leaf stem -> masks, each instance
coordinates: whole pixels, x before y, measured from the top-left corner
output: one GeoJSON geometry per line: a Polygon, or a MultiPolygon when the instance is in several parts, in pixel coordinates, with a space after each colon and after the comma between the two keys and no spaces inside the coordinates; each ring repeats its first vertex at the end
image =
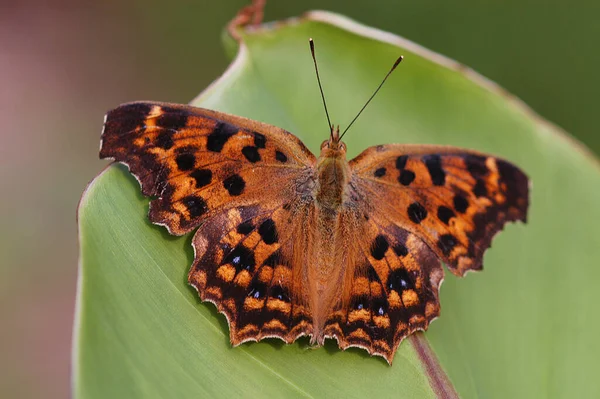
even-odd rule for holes
{"type": "Polygon", "coordinates": [[[459,398],[458,394],[447,375],[440,365],[436,356],[422,332],[417,332],[408,337],[416,351],[419,358],[423,364],[430,384],[438,398],[451,399],[459,398]]]}

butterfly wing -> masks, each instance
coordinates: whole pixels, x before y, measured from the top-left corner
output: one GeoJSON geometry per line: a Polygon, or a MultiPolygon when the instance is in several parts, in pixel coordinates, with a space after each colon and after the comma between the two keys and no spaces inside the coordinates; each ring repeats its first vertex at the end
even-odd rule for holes
{"type": "Polygon", "coordinates": [[[358,246],[356,267],[347,271],[353,274],[347,285],[343,288],[340,302],[336,305],[326,324],[325,335],[336,338],[341,348],[356,346],[367,350],[370,354],[382,356],[391,364],[395,352],[402,339],[418,330],[425,330],[431,320],[439,314],[439,303],[438,290],[443,277],[443,271],[439,259],[423,241],[408,231],[388,222],[379,212],[370,215],[368,220],[364,220],[359,234],[355,238],[358,246]]]}
{"type": "Polygon", "coordinates": [[[359,260],[354,268],[347,269],[353,276],[343,289],[341,299],[326,326],[327,335],[336,337],[342,347],[357,346],[367,349],[370,353],[380,355],[390,362],[401,340],[416,330],[425,330],[430,322],[439,315],[438,289],[443,277],[440,260],[444,261],[453,273],[462,276],[469,270],[478,270],[482,268],[483,253],[490,245],[493,236],[509,221],[526,220],[528,204],[528,179],[522,171],[506,161],[476,152],[448,147],[432,146],[384,145],[369,148],[350,162],[352,173],[348,210],[352,208],[357,228],[354,240],[359,247],[359,260]]]}
{"type": "Polygon", "coordinates": [[[493,236],[502,229],[506,222],[520,220],[525,222],[527,217],[529,182],[527,176],[518,168],[505,160],[473,151],[450,147],[418,145],[398,145],[390,144],[367,149],[350,162],[354,175],[352,183],[357,195],[368,198],[376,211],[384,214],[389,223],[394,224],[414,234],[425,242],[448,266],[453,273],[462,276],[469,270],[481,270],[484,251],[490,246],[493,236]]]}
{"type": "Polygon", "coordinates": [[[288,221],[292,217],[291,208],[283,206],[268,210],[261,206],[243,206],[221,213],[200,227],[194,237],[193,242],[197,255],[189,274],[189,281],[198,291],[202,299],[212,302],[227,316],[230,328],[230,337],[232,344],[237,345],[246,341],[257,341],[264,338],[276,337],[290,343],[300,336],[312,334],[312,316],[306,298],[297,295],[302,289],[301,271],[293,264],[294,239],[302,232],[295,230],[301,226],[291,226],[288,221]]]}
{"type": "Polygon", "coordinates": [[[291,343],[297,336],[310,333],[310,315],[301,298],[290,295],[294,278],[291,266],[290,234],[295,232],[289,214],[290,209],[302,209],[304,195],[310,195],[309,186],[313,180],[315,157],[296,137],[282,129],[240,117],[189,106],[154,102],[138,102],[122,105],[106,115],[100,153],[101,158],[112,158],[127,165],[139,182],[145,195],[155,197],[150,203],[149,218],[153,223],[165,226],[171,234],[182,235],[200,226],[194,237],[195,259],[188,277],[190,282],[199,292],[201,298],[215,303],[219,311],[225,313],[230,324],[232,344],[274,335],[291,343]]]}

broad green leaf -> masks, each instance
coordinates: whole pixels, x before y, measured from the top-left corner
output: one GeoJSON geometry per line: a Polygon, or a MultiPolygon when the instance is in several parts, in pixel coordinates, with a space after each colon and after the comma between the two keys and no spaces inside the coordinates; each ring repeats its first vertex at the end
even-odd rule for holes
{"type": "MultiPolygon", "coordinates": [[[[527,172],[533,183],[528,225],[510,225],[494,241],[485,258],[485,271],[459,279],[448,274],[441,290],[442,314],[425,335],[461,397],[599,397],[600,383],[596,377],[599,351],[600,321],[596,316],[594,289],[600,277],[600,167],[587,151],[503,91],[464,67],[395,36],[361,26],[334,14],[312,13],[305,17],[245,33],[234,62],[223,76],[197,98],[193,104],[261,120],[294,131],[315,153],[328,132],[308,47],[308,37],[314,37],[321,75],[333,122],[346,126],[400,53],[406,58],[346,137],[350,158],[371,145],[395,142],[451,144],[490,152],[513,161],[527,172]]],[[[402,343],[391,366],[356,349],[343,352],[331,341],[322,349],[307,349],[305,341],[287,346],[278,341],[229,347],[227,323],[211,304],[201,304],[185,279],[193,257],[190,236],[175,238],[147,221],[148,199],[141,196],[138,184],[122,166],[111,166],[90,184],[81,201],[79,216],[81,259],[74,351],[74,395],[79,398],[120,397],[288,396],[307,397],[430,397],[436,395],[412,340],[402,343]]]]}

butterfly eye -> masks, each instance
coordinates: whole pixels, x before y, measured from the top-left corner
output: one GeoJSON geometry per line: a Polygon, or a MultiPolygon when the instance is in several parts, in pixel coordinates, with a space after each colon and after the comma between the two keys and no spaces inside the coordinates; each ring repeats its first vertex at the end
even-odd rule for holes
{"type": "Polygon", "coordinates": [[[345,143],[340,143],[340,150],[345,151],[346,151],[346,147],[345,143]]]}
{"type": "Polygon", "coordinates": [[[322,150],[325,148],[329,148],[329,142],[330,141],[326,140],[324,141],[323,141],[320,147],[321,151],[322,150]]]}

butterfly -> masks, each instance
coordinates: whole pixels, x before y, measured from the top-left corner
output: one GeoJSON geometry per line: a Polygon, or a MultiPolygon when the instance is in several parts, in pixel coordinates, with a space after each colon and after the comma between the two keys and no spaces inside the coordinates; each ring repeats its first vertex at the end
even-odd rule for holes
{"type": "Polygon", "coordinates": [[[302,336],[309,336],[312,344],[322,345],[327,337],[336,339],[340,348],[360,347],[391,362],[400,342],[414,331],[423,330],[440,314],[439,288],[444,276],[442,261],[454,275],[462,276],[469,270],[481,270],[483,255],[495,234],[509,221],[526,221],[528,205],[528,178],[521,170],[506,160],[474,151],[445,146],[388,144],[370,147],[348,162],[339,129],[330,125],[330,137],[322,143],[318,158],[294,135],[277,127],[242,117],[186,105],[155,102],[135,102],[122,105],[106,114],[99,156],[125,164],[140,183],[143,194],[150,197],[149,219],[175,235],[193,233],[194,260],[187,278],[202,300],[211,302],[227,317],[232,345],[274,337],[290,343],[302,336]]]}

